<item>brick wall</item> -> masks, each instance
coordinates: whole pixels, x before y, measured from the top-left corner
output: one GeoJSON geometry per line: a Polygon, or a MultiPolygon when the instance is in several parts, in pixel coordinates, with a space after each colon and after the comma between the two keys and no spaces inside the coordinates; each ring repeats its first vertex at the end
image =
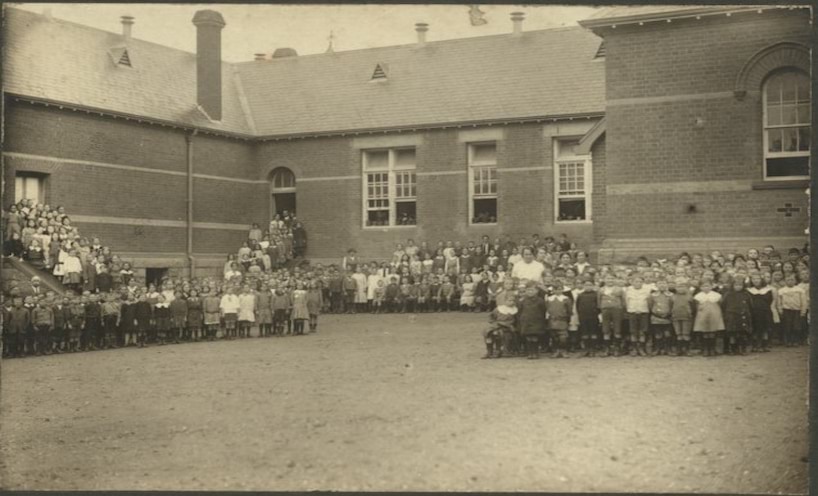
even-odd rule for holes
{"type": "Polygon", "coordinates": [[[761,88],[751,88],[743,100],[733,96],[737,76],[750,58],[761,49],[782,41],[809,42],[808,12],[785,10],[675,21],[671,23],[657,22],[600,30],[606,41],[607,132],[606,139],[604,218],[597,214],[596,240],[627,238],[692,238],[801,236],[807,223],[807,198],[802,189],[761,190],[753,188],[763,181],[763,150],[761,88]],[[802,210],[789,218],[779,211],[787,202],[802,210]],[[696,213],[687,211],[693,205],[696,213]]]}

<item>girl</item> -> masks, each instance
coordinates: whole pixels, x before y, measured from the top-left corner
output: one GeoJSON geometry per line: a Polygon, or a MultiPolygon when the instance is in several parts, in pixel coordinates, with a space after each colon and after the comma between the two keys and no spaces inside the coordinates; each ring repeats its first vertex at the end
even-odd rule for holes
{"type": "Polygon", "coordinates": [[[157,298],[157,302],[154,307],[153,315],[154,315],[156,338],[159,344],[163,346],[166,342],[171,326],[171,318],[170,303],[167,302],[165,296],[160,293],[157,298]]]}
{"type": "Polygon", "coordinates": [[[373,301],[375,298],[375,291],[378,286],[378,284],[381,280],[381,276],[377,273],[377,268],[375,268],[370,270],[367,280],[366,286],[367,290],[367,301],[371,312],[375,314],[375,310],[373,306],[373,301]]]}
{"type": "Polygon", "coordinates": [[[438,249],[435,253],[434,257],[432,261],[432,273],[436,274],[440,271],[445,271],[446,260],[443,254],[443,250],[438,249]]]}
{"type": "Polygon", "coordinates": [[[785,279],[785,286],[778,290],[779,306],[781,310],[781,325],[785,346],[789,347],[798,345],[799,343],[801,320],[806,316],[807,308],[807,297],[802,288],[796,285],[796,278],[794,274],[790,274],[785,279]]]}
{"type": "Polygon", "coordinates": [[[220,300],[220,308],[221,316],[224,321],[224,338],[228,339],[232,339],[236,337],[236,325],[238,320],[239,306],[239,298],[234,287],[230,287],[225,293],[220,300]]]}
{"type": "Polygon", "coordinates": [[[187,330],[186,335],[189,340],[199,341],[204,317],[203,308],[203,303],[196,288],[191,288],[187,303],[187,330]]]}
{"type": "Polygon", "coordinates": [[[33,220],[28,220],[25,227],[22,230],[22,242],[24,247],[27,247],[31,245],[31,241],[34,237],[37,232],[36,227],[36,222],[33,220]]]}
{"type": "Polygon", "coordinates": [[[256,319],[259,326],[259,337],[268,337],[272,335],[272,325],[273,321],[272,306],[272,294],[267,283],[261,285],[261,291],[257,294],[256,303],[256,319]]]}
{"type": "Polygon", "coordinates": [[[298,335],[303,335],[304,331],[304,322],[309,319],[309,311],[307,305],[307,292],[304,288],[304,282],[298,281],[295,289],[292,294],[292,306],[293,334],[298,335]]]}
{"type": "MultiPolygon", "coordinates": [[[[367,290],[367,275],[363,273],[364,269],[362,264],[360,264],[352,275],[355,282],[354,304],[358,312],[362,312],[366,311],[366,305],[368,301],[367,290]]],[[[303,324],[302,326],[302,333],[303,331],[303,324]]]]}
{"type": "Polygon", "coordinates": [[[134,275],[134,273],[131,267],[131,264],[127,262],[124,262],[120,271],[119,270],[121,281],[121,283],[127,286],[134,275]]]}
{"type": "Polygon", "coordinates": [[[473,311],[475,304],[475,285],[470,275],[465,275],[461,288],[460,305],[461,311],[473,311]]]}
{"type": "Polygon", "coordinates": [[[120,311],[120,316],[119,331],[122,338],[121,344],[126,347],[136,345],[136,319],[135,315],[137,302],[134,294],[129,294],[126,301],[121,304],[120,311]]]}
{"type": "Polygon", "coordinates": [[[238,320],[238,332],[239,338],[251,337],[251,328],[255,322],[256,298],[255,294],[251,290],[248,284],[242,288],[242,292],[239,296],[238,301],[239,305],[238,320]]]}
{"type": "Polygon", "coordinates": [[[425,251],[421,254],[422,258],[421,265],[422,263],[421,273],[425,275],[431,274],[434,268],[434,262],[429,252],[425,251]]]}
{"type": "Polygon", "coordinates": [[[323,298],[321,290],[317,281],[312,281],[312,282],[306,296],[306,304],[309,316],[309,329],[311,333],[317,332],[318,317],[321,311],[323,304],[323,298]]]}
{"type": "Polygon", "coordinates": [[[713,290],[713,286],[711,282],[705,279],[700,284],[700,292],[695,295],[693,299],[696,305],[696,314],[693,327],[693,332],[698,333],[702,333],[703,339],[703,355],[707,357],[715,356],[715,342],[717,333],[722,332],[725,328],[720,304],[721,300],[721,295],[713,290]]]}
{"type": "Polygon", "coordinates": [[[534,281],[528,281],[526,285],[524,295],[519,304],[518,317],[520,332],[525,340],[525,346],[528,359],[535,359],[539,358],[539,343],[545,331],[546,305],[545,301],[538,294],[538,290],[534,281]]]}
{"type": "Polygon", "coordinates": [[[430,295],[430,288],[429,279],[428,275],[423,275],[418,285],[417,290],[417,305],[418,311],[423,313],[427,312],[428,308],[428,304],[430,295]]]}

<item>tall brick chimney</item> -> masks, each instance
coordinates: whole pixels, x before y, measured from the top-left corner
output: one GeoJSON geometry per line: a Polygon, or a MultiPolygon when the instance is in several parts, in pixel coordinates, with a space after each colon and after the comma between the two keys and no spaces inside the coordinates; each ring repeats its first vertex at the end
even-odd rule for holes
{"type": "Polygon", "coordinates": [[[218,121],[222,120],[221,35],[221,31],[226,24],[221,14],[212,10],[201,10],[196,12],[192,21],[197,30],[197,102],[205,111],[211,119],[218,121]]]}

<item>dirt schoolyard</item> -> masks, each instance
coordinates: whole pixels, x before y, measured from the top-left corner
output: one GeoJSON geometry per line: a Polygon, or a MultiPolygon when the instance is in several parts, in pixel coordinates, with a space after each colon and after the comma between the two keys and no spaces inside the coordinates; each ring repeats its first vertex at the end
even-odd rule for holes
{"type": "Polygon", "coordinates": [[[479,360],[484,351],[479,332],[485,326],[486,314],[322,316],[318,335],[189,344],[4,360],[0,402],[0,489],[93,490],[377,490],[721,492],[804,493],[807,489],[807,348],[776,348],[771,353],[711,358],[685,357],[479,360]]]}

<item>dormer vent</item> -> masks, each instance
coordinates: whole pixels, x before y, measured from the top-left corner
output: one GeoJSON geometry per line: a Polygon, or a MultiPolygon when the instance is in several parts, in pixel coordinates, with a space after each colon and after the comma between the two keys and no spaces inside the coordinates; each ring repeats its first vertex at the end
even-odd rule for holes
{"type": "Polygon", "coordinates": [[[117,63],[123,66],[132,67],[129,55],[127,49],[124,49],[117,63]]]}
{"type": "Polygon", "coordinates": [[[387,66],[382,63],[377,63],[371,78],[372,81],[385,81],[387,78],[387,66]]]}
{"type": "Polygon", "coordinates": [[[603,40],[600,44],[596,53],[594,57],[594,59],[604,58],[606,54],[606,50],[605,41],[603,40]]]}

